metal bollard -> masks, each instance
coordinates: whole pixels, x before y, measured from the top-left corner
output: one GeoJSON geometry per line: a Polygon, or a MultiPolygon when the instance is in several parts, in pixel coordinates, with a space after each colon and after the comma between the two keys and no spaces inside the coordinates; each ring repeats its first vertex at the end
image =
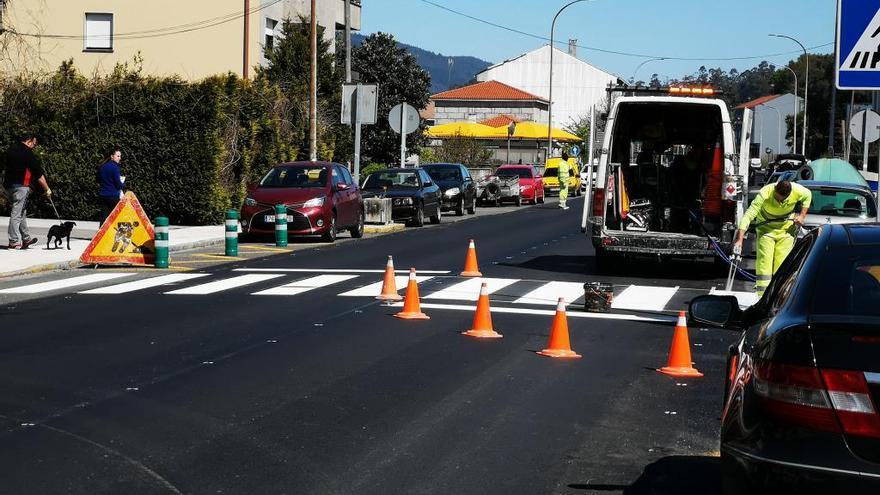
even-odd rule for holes
{"type": "Polygon", "coordinates": [[[235,210],[230,210],[226,212],[225,221],[225,256],[238,256],[238,212],[235,210]]]}
{"type": "Polygon", "coordinates": [[[287,228],[287,209],[285,205],[275,205],[275,231],[276,247],[287,247],[288,243],[287,228]]]}
{"type": "Polygon", "coordinates": [[[167,217],[157,217],[155,220],[154,234],[155,233],[154,245],[155,249],[155,268],[169,268],[169,221],[167,217]]]}

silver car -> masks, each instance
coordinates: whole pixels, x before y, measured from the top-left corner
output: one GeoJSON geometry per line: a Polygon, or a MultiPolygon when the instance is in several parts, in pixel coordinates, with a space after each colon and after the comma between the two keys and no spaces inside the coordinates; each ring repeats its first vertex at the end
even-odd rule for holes
{"type": "Polygon", "coordinates": [[[877,205],[872,191],[866,186],[841,182],[799,181],[799,184],[809,189],[812,193],[812,202],[805,221],[805,227],[809,229],[830,223],[837,224],[877,222],[877,205]]]}

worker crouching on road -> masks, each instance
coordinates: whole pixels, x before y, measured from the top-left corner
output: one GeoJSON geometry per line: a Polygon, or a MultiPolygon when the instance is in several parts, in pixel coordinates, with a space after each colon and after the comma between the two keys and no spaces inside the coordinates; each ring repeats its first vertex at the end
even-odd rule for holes
{"type": "Polygon", "coordinates": [[[567,153],[563,152],[557,169],[559,186],[559,207],[563,209],[568,209],[566,203],[568,194],[570,171],[570,165],[568,162],[569,157],[567,153]]]}
{"type": "Polygon", "coordinates": [[[756,265],[757,285],[757,293],[759,297],[763,295],[773,275],[791,251],[799,229],[803,224],[811,202],[811,192],[799,184],[788,181],[781,181],[763,187],[748,209],[740,222],[733,250],[735,255],[740,255],[745,233],[754,220],[757,234],[757,261],[756,265]],[[794,215],[798,207],[800,210],[796,217],[794,215]]]}

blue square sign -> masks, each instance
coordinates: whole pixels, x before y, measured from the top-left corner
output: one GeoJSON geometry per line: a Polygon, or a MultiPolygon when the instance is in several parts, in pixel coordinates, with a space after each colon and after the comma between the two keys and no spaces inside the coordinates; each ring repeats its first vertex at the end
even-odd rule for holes
{"type": "Polygon", "coordinates": [[[880,90],[880,0],[838,0],[836,52],[837,72],[836,88],[846,90],[880,90]]]}

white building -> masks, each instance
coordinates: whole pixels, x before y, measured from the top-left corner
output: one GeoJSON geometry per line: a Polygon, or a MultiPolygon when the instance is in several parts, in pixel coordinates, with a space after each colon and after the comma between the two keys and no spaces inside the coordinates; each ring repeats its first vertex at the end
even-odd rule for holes
{"type": "MultiPolygon", "coordinates": [[[[787,127],[786,119],[795,115],[801,108],[803,100],[799,96],[796,100],[793,94],[789,94],[764,96],[742,104],[736,107],[737,111],[746,108],[753,110],[752,127],[752,144],[758,147],[760,156],[765,156],[767,147],[772,150],[771,155],[774,156],[781,153],[793,153],[791,145],[787,141],[786,137],[787,127]]],[[[798,126],[802,126],[802,122],[798,122],[798,126]]],[[[798,132],[798,140],[802,137],[798,132]]]]}
{"type": "MultiPolygon", "coordinates": [[[[562,128],[584,116],[588,116],[592,105],[602,102],[605,98],[608,84],[618,82],[618,77],[595,67],[559,49],[555,49],[553,62],[554,72],[553,88],[552,127],[562,128]]],[[[546,99],[549,99],[549,82],[550,48],[548,44],[537,49],[510,60],[492,66],[477,74],[477,81],[498,81],[523,90],[546,99]]]]}

